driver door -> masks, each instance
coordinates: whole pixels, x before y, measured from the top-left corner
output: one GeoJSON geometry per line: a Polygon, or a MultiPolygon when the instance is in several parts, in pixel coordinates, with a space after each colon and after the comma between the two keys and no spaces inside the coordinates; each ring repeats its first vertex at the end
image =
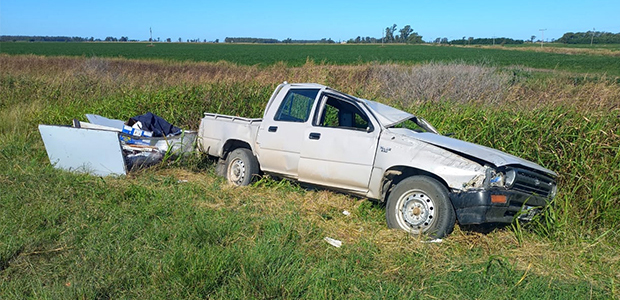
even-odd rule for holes
{"type": "Polygon", "coordinates": [[[368,114],[362,105],[351,100],[329,94],[325,94],[321,97],[320,110],[316,114],[312,126],[307,128],[303,136],[299,166],[299,181],[363,193],[367,192],[376,153],[380,131],[379,126],[368,114]]]}

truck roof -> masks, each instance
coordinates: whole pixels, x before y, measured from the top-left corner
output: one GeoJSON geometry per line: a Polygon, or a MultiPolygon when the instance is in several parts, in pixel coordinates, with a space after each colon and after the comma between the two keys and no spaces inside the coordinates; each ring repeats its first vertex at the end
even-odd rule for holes
{"type": "Polygon", "coordinates": [[[288,85],[293,88],[319,88],[345,97],[361,104],[368,108],[375,116],[382,126],[388,128],[392,126],[415,116],[409,113],[375,101],[359,98],[336,90],[324,85],[315,83],[292,83],[288,85]]]}

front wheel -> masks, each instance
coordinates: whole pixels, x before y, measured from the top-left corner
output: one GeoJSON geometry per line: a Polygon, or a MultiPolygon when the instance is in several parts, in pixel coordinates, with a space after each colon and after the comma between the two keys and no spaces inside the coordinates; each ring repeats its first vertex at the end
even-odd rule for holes
{"type": "Polygon", "coordinates": [[[413,176],[404,179],[398,183],[388,197],[386,208],[386,218],[388,227],[407,231],[413,234],[425,234],[434,238],[441,238],[451,233],[455,225],[456,217],[453,207],[449,199],[448,192],[444,185],[434,179],[427,176],[413,176]]]}
{"type": "Polygon", "coordinates": [[[254,175],[258,175],[260,170],[259,169],[258,162],[250,150],[245,148],[237,148],[228,155],[226,167],[226,177],[228,182],[236,186],[246,186],[251,183],[254,175]]]}

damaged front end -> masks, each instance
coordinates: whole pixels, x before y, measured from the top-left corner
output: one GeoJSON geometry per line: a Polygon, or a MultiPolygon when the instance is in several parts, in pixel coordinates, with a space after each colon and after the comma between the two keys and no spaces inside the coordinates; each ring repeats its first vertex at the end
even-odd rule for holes
{"type": "Polygon", "coordinates": [[[449,194],[460,224],[505,223],[511,223],[516,217],[521,220],[528,221],[535,215],[555,197],[557,189],[555,178],[548,175],[518,166],[506,166],[498,168],[488,168],[484,179],[482,188],[473,188],[464,186],[464,190],[455,190],[449,194]]]}

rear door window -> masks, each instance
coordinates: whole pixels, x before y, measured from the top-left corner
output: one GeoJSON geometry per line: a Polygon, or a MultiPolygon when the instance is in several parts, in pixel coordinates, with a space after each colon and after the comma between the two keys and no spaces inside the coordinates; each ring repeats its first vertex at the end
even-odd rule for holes
{"type": "Polygon", "coordinates": [[[281,104],[274,118],[275,121],[302,122],[306,122],[309,118],[314,102],[320,89],[290,89],[281,104]]]}

